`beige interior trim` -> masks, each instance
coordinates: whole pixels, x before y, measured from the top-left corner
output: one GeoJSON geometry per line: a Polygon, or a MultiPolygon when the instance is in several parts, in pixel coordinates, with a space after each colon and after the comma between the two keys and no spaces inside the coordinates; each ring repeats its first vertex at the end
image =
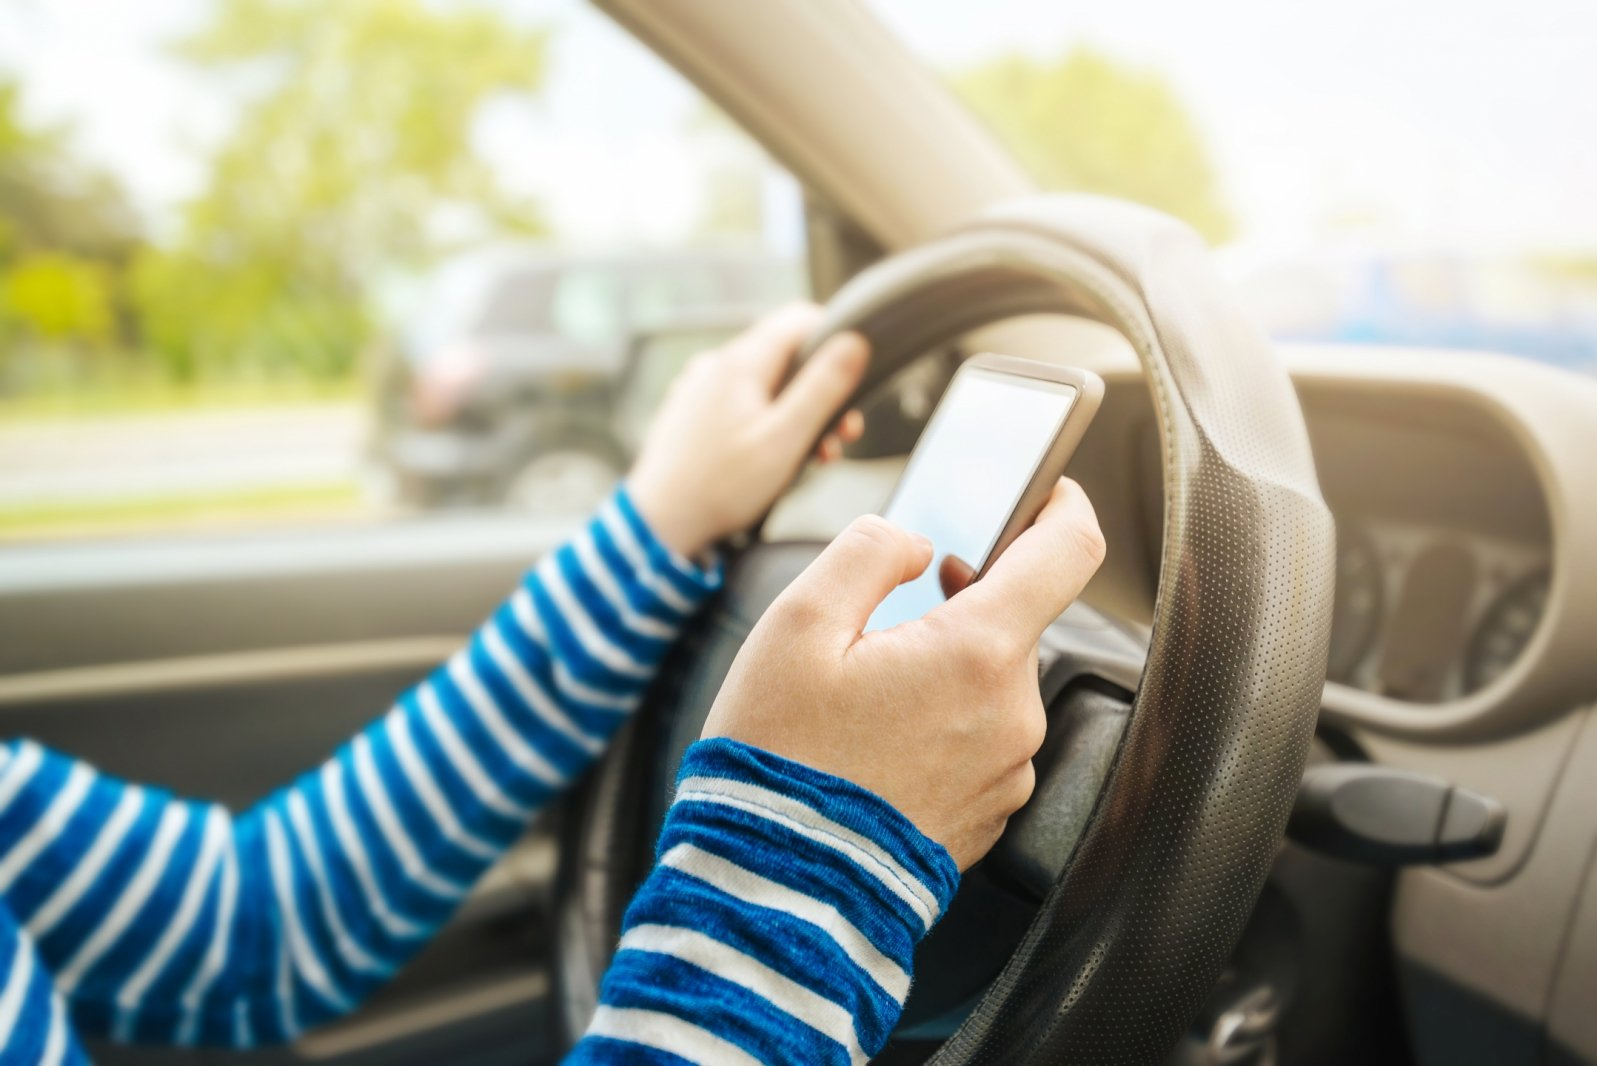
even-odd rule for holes
{"type": "Polygon", "coordinates": [[[1557,786],[1536,844],[1522,868],[1506,882],[1489,888],[1454,876],[1444,869],[1417,868],[1402,873],[1392,914],[1395,942],[1402,956],[1436,973],[1444,974],[1526,1018],[1543,1019],[1548,1009],[1559,957],[1569,935],[1594,839],[1592,812],[1597,809],[1597,731],[1588,715],[1581,716],[1582,728],[1571,744],[1570,766],[1557,786]]]}
{"type": "MultiPolygon", "coordinates": [[[[370,1050],[414,1036],[466,1022],[478,1017],[519,1005],[528,1005],[547,996],[550,985],[548,973],[540,970],[483,982],[476,987],[408,1007],[402,1012],[386,1012],[333,1025],[300,1038],[293,1047],[300,1056],[313,1061],[334,1059],[370,1050]]],[[[537,1015],[529,1006],[526,1011],[530,1023],[537,1015]]]]}
{"type": "Polygon", "coordinates": [[[1547,1029],[1553,1041],[1585,1061],[1597,1061],[1597,1011],[1592,1011],[1592,1004],[1597,1003],[1597,851],[1594,851],[1585,873],[1583,895],[1570,926],[1547,1018],[1547,1029]]]}
{"type": "Polygon", "coordinates": [[[901,248],[970,219],[990,204],[1035,191],[1035,186],[990,134],[858,0],[806,0],[802,3],[753,3],[743,0],[594,0],[595,4],[694,83],[815,192],[835,206],[890,251],[901,248]]]}
{"type": "Polygon", "coordinates": [[[461,645],[462,636],[423,636],[402,638],[259,650],[34,672],[0,676],[0,714],[10,708],[60,702],[100,701],[223,686],[241,686],[413,668],[421,672],[443,661],[461,645]]]}
{"type": "Polygon", "coordinates": [[[1569,771],[1573,750],[1589,715],[1572,712],[1521,734],[1476,745],[1438,745],[1365,730],[1354,730],[1354,734],[1371,759],[1387,766],[1432,774],[1499,800],[1508,812],[1503,839],[1495,855],[1442,867],[1449,874],[1482,885],[1499,885],[1520,873],[1539,840],[1553,795],[1569,771]]]}

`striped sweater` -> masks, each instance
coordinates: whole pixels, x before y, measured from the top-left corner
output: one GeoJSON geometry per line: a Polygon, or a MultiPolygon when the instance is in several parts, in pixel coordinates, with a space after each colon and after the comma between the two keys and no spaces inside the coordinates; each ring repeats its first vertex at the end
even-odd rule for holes
{"type": "MultiPolygon", "coordinates": [[[[589,766],[638,700],[686,617],[718,583],[720,575],[674,555],[655,537],[622,490],[575,539],[541,561],[463,649],[317,769],[241,814],[113,779],[25,739],[0,747],[0,1064],[86,1061],[76,1032],[128,1041],[244,1047],[282,1041],[352,1009],[415,954],[542,806],[589,766]]],[[[878,797],[840,780],[730,741],[705,741],[690,749],[661,841],[659,861],[627,913],[623,940],[590,1032],[573,1053],[573,1061],[860,1062],[882,1046],[908,992],[911,951],[951,897],[958,876],[948,855],[878,797]]]]}

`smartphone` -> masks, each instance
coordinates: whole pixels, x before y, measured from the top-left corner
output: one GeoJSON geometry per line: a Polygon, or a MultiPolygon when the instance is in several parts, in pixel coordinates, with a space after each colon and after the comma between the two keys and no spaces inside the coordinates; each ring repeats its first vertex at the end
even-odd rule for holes
{"type": "Polygon", "coordinates": [[[904,472],[882,514],[889,521],[931,539],[935,557],[922,575],[892,591],[872,615],[865,631],[883,629],[919,617],[945,600],[938,569],[949,554],[969,565],[978,581],[999,554],[1035,520],[1096,412],[1103,396],[1103,380],[1089,371],[985,353],[966,360],[950,382],[916,444],[904,472]]]}

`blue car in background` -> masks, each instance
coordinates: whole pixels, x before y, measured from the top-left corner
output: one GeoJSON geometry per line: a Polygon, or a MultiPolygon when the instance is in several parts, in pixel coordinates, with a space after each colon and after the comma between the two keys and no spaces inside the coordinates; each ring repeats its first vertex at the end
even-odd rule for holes
{"type": "Polygon", "coordinates": [[[1483,258],[1443,252],[1383,253],[1354,251],[1265,260],[1233,272],[1245,300],[1269,333],[1279,340],[1495,351],[1585,372],[1597,372],[1597,278],[1521,260],[1483,258]]]}

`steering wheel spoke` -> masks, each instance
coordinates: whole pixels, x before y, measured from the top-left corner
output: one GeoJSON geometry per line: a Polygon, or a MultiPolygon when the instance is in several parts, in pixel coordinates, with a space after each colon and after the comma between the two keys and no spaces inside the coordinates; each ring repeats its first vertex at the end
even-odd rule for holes
{"type": "Polygon", "coordinates": [[[1045,632],[1039,648],[1040,688],[1048,719],[1048,736],[1033,760],[1037,783],[1031,801],[1012,817],[1002,838],[983,863],[994,876],[1030,898],[1040,901],[1062,877],[1093,815],[1121,745],[1146,653],[1145,643],[1092,608],[1078,603],[1045,632]]]}

